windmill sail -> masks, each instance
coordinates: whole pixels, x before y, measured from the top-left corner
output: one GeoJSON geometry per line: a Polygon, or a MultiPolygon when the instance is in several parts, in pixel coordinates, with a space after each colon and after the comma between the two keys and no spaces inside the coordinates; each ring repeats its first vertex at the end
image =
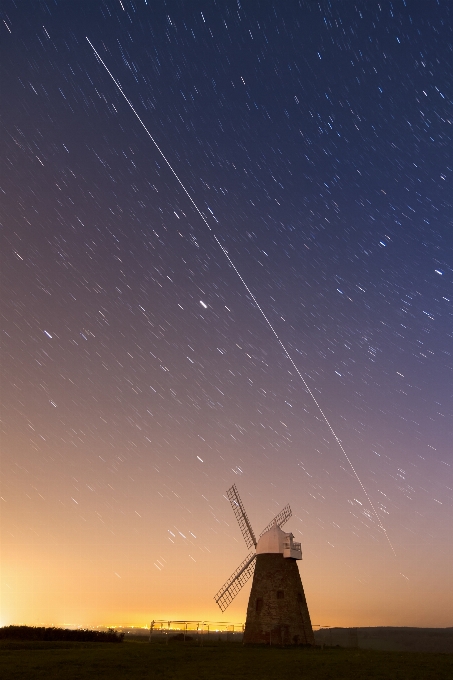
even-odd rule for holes
{"type": "Polygon", "coordinates": [[[271,529],[274,523],[279,527],[283,526],[290,517],[292,516],[292,512],[290,507],[288,503],[276,516],[265,528],[261,533],[260,537],[266,532],[271,529]]]}
{"type": "Polygon", "coordinates": [[[240,591],[246,582],[250,579],[254,572],[255,566],[256,555],[254,552],[249,554],[233,573],[227,581],[218,592],[214,598],[219,607],[223,613],[229,605],[240,591]]]}
{"type": "Polygon", "coordinates": [[[249,520],[235,484],[226,492],[226,493],[232,507],[245,541],[248,548],[256,547],[257,543],[256,539],[249,520]]]}

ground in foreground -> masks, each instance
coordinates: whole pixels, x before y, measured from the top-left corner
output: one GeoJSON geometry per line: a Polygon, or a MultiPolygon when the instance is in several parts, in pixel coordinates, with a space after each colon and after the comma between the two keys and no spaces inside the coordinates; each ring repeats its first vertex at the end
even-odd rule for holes
{"type": "Polygon", "coordinates": [[[219,643],[201,647],[193,643],[151,644],[141,641],[128,640],[122,644],[46,642],[2,642],[0,646],[0,677],[4,680],[32,679],[61,680],[109,679],[152,680],[232,680],[279,680],[287,677],[303,680],[435,680],[450,680],[453,676],[453,655],[332,648],[298,649],[244,647],[237,643],[219,643]]]}

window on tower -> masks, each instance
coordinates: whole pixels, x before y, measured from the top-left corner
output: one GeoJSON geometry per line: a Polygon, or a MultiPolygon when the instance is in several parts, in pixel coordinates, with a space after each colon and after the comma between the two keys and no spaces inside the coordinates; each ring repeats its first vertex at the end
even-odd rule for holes
{"type": "Polygon", "coordinates": [[[258,614],[262,611],[263,605],[263,599],[261,598],[257,598],[256,601],[256,613],[258,613],[258,614]]]}
{"type": "Polygon", "coordinates": [[[277,593],[277,599],[284,599],[284,591],[282,590],[278,590],[277,593]]]}

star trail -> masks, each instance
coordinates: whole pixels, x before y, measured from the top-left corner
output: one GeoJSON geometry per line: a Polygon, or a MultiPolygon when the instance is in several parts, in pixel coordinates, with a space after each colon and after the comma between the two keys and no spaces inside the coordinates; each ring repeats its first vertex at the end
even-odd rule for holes
{"type": "MultiPolygon", "coordinates": [[[[254,526],[265,526],[288,501],[294,512],[288,527],[302,544],[301,572],[313,621],[337,625],[450,625],[452,582],[452,249],[453,35],[450,3],[443,0],[339,3],[305,0],[280,3],[121,1],[18,3],[8,0],[2,10],[2,232],[2,434],[1,441],[2,623],[145,625],[152,618],[217,618],[213,595],[243,557],[244,546],[224,493],[236,482],[254,526]]],[[[231,604],[230,618],[243,620],[248,588],[231,604]]]]}

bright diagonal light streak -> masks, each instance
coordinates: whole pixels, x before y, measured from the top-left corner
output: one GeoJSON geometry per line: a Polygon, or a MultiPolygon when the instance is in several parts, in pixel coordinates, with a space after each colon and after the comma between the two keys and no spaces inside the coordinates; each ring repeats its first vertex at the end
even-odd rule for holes
{"type": "Polygon", "coordinates": [[[164,160],[184,192],[210,232],[227,259],[230,265],[236,273],[248,293],[274,335],[285,355],[292,365],[323,418],[335,440],[340,448],[371,507],[381,529],[384,533],[389,544],[396,557],[396,553],[385,528],[360,478],[335,431],[302,374],[269,320],[267,316],[230,257],[228,253],[215,234],[201,211],[184,185],[161,149],[151,134],[135,109],[132,103],[124,92],[120,84],[115,78],[92,44],[88,37],[86,38],[98,60],[104,67],[107,72],[145,131],[164,160]]]}

